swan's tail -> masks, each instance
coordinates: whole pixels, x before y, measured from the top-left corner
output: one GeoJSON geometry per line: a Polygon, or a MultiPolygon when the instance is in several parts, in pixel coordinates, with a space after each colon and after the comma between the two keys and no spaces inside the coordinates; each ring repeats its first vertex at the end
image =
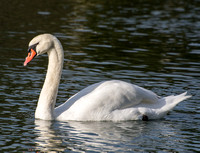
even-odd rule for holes
{"type": "Polygon", "coordinates": [[[172,105],[174,107],[179,103],[184,100],[191,97],[191,95],[187,95],[187,92],[185,92],[179,95],[173,96],[175,95],[173,95],[166,97],[163,98],[166,102],[167,105],[172,105]]]}
{"type": "Polygon", "coordinates": [[[168,96],[161,99],[160,98],[160,102],[164,102],[166,104],[157,112],[161,118],[162,117],[164,116],[171,110],[179,103],[184,100],[191,97],[191,95],[187,95],[186,96],[187,92],[185,92],[179,95],[173,96],[175,95],[168,96]]]}

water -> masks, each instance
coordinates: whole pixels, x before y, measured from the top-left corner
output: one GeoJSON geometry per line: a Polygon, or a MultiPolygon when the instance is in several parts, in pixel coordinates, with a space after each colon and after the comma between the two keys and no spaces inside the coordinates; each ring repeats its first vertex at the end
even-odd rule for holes
{"type": "Polygon", "coordinates": [[[0,121],[1,125],[0,138],[0,152],[47,152],[52,151],[59,152],[200,152],[200,61],[200,4],[198,0],[186,1],[137,1],[86,1],[76,0],[58,1],[52,0],[46,1],[16,1],[2,1],[0,7],[0,70],[0,121]],[[163,120],[144,122],[140,121],[114,122],[73,122],[39,121],[34,119],[34,113],[38,98],[45,76],[47,64],[47,56],[35,58],[26,68],[22,66],[27,53],[28,42],[35,36],[42,33],[51,33],[57,36],[62,43],[65,51],[65,63],[56,105],[61,104],[74,94],[90,84],[104,80],[119,79],[139,85],[151,90],[162,96],[177,94],[188,91],[193,97],[181,103],[168,115],[163,120]]]}

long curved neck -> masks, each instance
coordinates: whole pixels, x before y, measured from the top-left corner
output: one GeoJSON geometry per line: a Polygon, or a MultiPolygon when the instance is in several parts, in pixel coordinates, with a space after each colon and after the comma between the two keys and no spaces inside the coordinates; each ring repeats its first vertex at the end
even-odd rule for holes
{"type": "Polygon", "coordinates": [[[45,81],[42,88],[38,102],[35,114],[35,118],[37,118],[45,120],[53,120],[54,118],[54,109],[56,101],[57,94],[58,92],[58,88],[60,81],[63,65],[63,58],[64,60],[63,50],[61,45],[59,41],[55,37],[54,42],[54,47],[52,47],[48,52],[47,51],[49,60],[48,67],[48,68],[45,81]]]}

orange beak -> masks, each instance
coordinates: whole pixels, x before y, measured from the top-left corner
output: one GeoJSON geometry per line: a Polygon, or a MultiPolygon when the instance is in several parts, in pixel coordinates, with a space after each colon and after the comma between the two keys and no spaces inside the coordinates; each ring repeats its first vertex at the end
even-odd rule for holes
{"type": "Polygon", "coordinates": [[[32,49],[31,48],[28,54],[28,55],[25,60],[24,65],[25,66],[37,55],[36,51],[32,49]]]}

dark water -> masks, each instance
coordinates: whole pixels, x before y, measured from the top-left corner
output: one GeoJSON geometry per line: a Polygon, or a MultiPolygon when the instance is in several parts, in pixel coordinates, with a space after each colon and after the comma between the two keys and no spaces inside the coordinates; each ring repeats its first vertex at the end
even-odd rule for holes
{"type": "Polygon", "coordinates": [[[60,0],[30,1],[6,0],[8,1],[1,1],[0,8],[0,119],[1,128],[0,133],[0,152],[46,152],[50,151],[71,152],[200,152],[200,1],[196,0],[186,1],[181,0],[157,1],[140,0],[136,1],[121,0],[107,1],[60,0]],[[34,113],[38,98],[45,76],[47,64],[47,56],[35,58],[26,68],[22,66],[27,53],[28,42],[35,36],[42,33],[51,33],[57,36],[62,43],[65,51],[65,63],[57,101],[57,105],[61,104],[78,91],[89,85],[103,80],[118,79],[137,84],[153,91],[162,96],[177,94],[188,91],[193,97],[181,103],[167,116],[162,120],[146,122],[138,121],[116,122],[57,122],[39,121],[34,119],[34,113]]]}

